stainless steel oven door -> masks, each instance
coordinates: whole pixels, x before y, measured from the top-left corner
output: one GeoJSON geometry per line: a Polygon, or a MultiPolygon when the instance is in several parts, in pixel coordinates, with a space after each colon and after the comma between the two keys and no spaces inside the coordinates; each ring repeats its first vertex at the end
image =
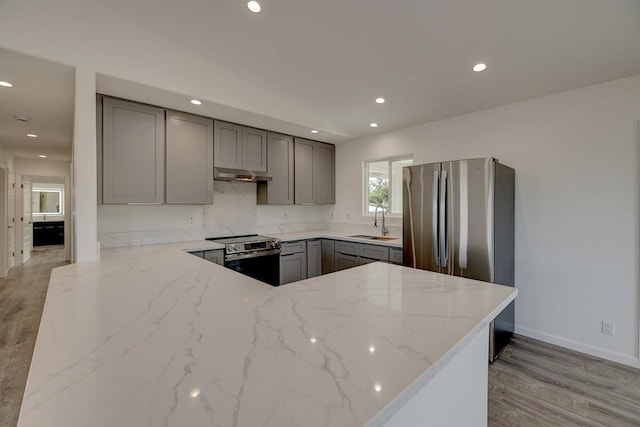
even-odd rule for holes
{"type": "Polygon", "coordinates": [[[255,256],[225,256],[224,266],[238,272],[273,286],[279,286],[279,276],[280,252],[267,255],[255,256]]]}

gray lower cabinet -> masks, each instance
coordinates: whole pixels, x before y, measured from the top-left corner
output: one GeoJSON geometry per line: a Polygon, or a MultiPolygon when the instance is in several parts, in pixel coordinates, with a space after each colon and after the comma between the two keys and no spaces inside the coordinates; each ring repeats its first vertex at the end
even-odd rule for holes
{"type": "Polygon", "coordinates": [[[221,249],[218,249],[214,250],[210,250],[204,251],[203,258],[211,262],[213,262],[220,265],[224,265],[224,251],[221,249]]]}
{"type": "Polygon", "coordinates": [[[267,169],[267,132],[263,130],[246,127],[231,123],[216,120],[214,124],[214,162],[216,167],[235,169],[242,169],[265,172],[267,169]]]}
{"type": "Polygon", "coordinates": [[[377,245],[359,244],[359,256],[364,259],[371,259],[375,261],[389,262],[389,247],[377,245]]]}
{"type": "Polygon", "coordinates": [[[319,276],[322,274],[322,263],[321,240],[319,239],[312,240],[307,240],[307,278],[319,276]]]}
{"type": "Polygon", "coordinates": [[[403,250],[400,248],[390,248],[389,251],[389,262],[394,264],[398,264],[402,265],[403,263],[403,250]]]}
{"type": "Polygon", "coordinates": [[[287,242],[283,242],[281,247],[280,262],[280,285],[302,280],[307,278],[307,264],[306,241],[302,240],[301,241],[287,242]]]}
{"type": "Polygon", "coordinates": [[[212,250],[208,250],[190,251],[189,253],[200,258],[202,258],[208,261],[213,262],[220,265],[224,265],[224,251],[221,249],[216,249],[212,250]]]}
{"type": "Polygon", "coordinates": [[[213,120],[199,116],[173,111],[167,111],[166,116],[166,204],[213,204],[213,120]]]}
{"type": "Polygon", "coordinates": [[[269,132],[267,136],[268,173],[273,177],[271,181],[257,183],[257,204],[283,205],[290,205],[294,203],[294,148],[293,137],[269,132]]]}
{"type": "Polygon", "coordinates": [[[165,195],[165,113],[163,109],[117,99],[104,97],[102,109],[102,174],[102,203],[107,204],[150,203],[163,203],[165,195]]]}
{"type": "Polygon", "coordinates": [[[349,254],[335,253],[334,259],[335,271],[338,271],[346,269],[355,267],[359,265],[359,261],[358,256],[350,255],[349,254]]]}
{"type": "Polygon", "coordinates": [[[336,271],[379,261],[385,262],[389,262],[389,247],[378,245],[363,244],[359,243],[344,241],[336,241],[334,251],[334,263],[336,271]]]}
{"type": "Polygon", "coordinates": [[[295,190],[295,204],[331,204],[335,203],[335,145],[308,140],[301,138],[294,138],[295,153],[294,172],[295,190]]]}
{"type": "Polygon", "coordinates": [[[322,258],[321,265],[321,274],[326,274],[331,273],[335,271],[334,266],[334,253],[335,241],[330,239],[322,239],[321,246],[321,254],[322,258]]]}

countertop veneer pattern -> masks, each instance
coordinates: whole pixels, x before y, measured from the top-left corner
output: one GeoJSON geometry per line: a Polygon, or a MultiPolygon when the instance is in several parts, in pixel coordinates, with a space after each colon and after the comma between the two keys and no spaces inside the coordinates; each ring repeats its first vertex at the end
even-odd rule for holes
{"type": "Polygon", "coordinates": [[[104,250],[100,262],[75,264],[53,269],[18,426],[62,425],[67,426],[159,425],[180,426],[347,426],[378,425],[430,380],[446,362],[517,295],[516,289],[377,262],[275,288],[184,252],[188,249],[219,248],[208,241],[104,250]]]}

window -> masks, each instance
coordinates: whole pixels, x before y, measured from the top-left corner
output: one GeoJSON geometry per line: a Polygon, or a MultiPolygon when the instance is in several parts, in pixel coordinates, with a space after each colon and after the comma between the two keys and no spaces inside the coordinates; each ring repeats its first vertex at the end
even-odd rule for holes
{"type": "Polygon", "coordinates": [[[402,214],[402,167],[413,165],[413,159],[408,156],[403,156],[369,161],[365,162],[365,192],[364,215],[372,214],[376,209],[376,207],[384,207],[386,212],[390,214],[402,214]]]}

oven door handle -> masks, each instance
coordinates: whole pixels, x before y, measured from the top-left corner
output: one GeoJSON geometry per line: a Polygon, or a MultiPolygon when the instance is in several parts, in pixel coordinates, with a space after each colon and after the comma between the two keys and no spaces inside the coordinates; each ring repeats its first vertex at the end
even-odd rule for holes
{"type": "Polygon", "coordinates": [[[280,250],[269,250],[269,251],[247,254],[235,254],[225,255],[225,261],[230,261],[244,259],[259,257],[273,255],[278,255],[280,254],[280,250]]]}

